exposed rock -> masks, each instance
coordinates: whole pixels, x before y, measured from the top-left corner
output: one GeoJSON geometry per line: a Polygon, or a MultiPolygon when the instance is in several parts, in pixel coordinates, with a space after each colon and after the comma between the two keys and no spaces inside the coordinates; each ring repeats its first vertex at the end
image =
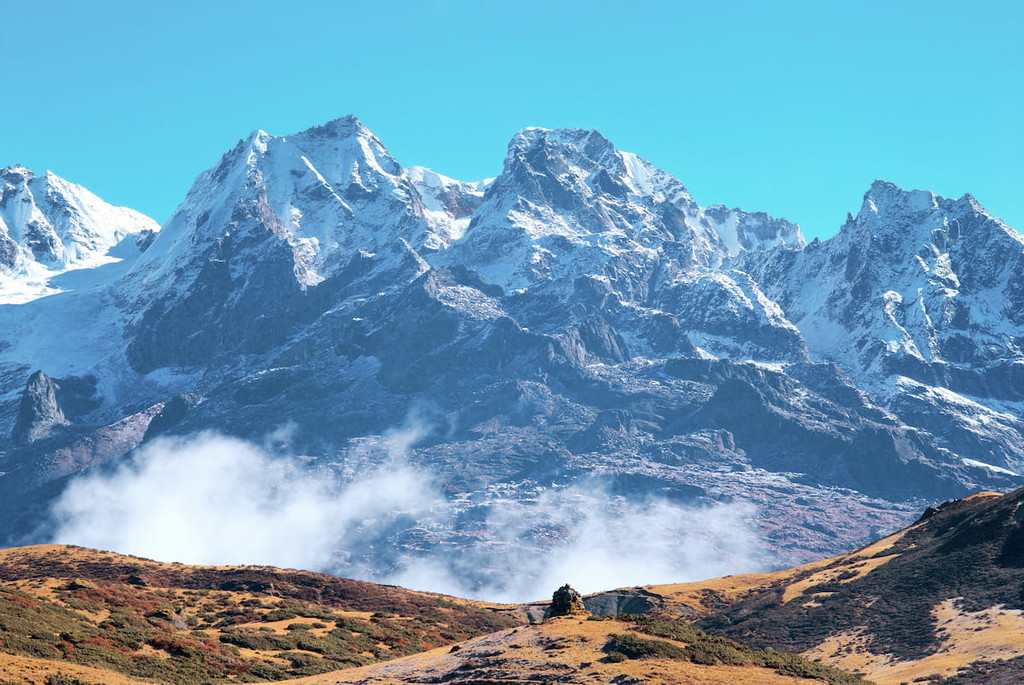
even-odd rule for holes
{"type": "Polygon", "coordinates": [[[554,617],[584,614],[589,613],[585,605],[582,595],[572,588],[567,583],[554,592],[552,598],[548,613],[550,617],[554,617]]]}
{"type": "Polygon", "coordinates": [[[66,426],[70,423],[66,418],[58,400],[58,394],[60,387],[55,380],[46,375],[43,371],[39,370],[31,375],[23,392],[15,425],[10,438],[17,444],[22,445],[50,436],[59,427],[66,426]]]}
{"type": "Polygon", "coordinates": [[[183,420],[189,411],[201,401],[201,396],[194,394],[180,394],[166,402],[149,424],[143,438],[144,442],[166,433],[183,420]]]}
{"type": "Polygon", "coordinates": [[[600,593],[583,598],[584,605],[589,612],[596,615],[603,616],[634,615],[635,616],[648,614],[662,606],[663,600],[659,595],[638,588],[629,590],[618,590],[600,593]]]}

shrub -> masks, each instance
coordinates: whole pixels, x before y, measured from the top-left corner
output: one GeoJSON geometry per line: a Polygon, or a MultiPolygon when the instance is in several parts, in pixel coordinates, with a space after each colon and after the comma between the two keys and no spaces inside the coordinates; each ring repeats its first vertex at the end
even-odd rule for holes
{"type": "Polygon", "coordinates": [[[48,675],[44,681],[45,685],[94,685],[94,684],[72,677],[60,672],[48,675]]]}
{"type": "Polygon", "coordinates": [[[684,659],[696,664],[707,665],[759,666],[773,669],[782,674],[796,677],[823,680],[833,685],[849,685],[865,682],[859,677],[823,664],[812,662],[797,655],[771,650],[754,650],[747,646],[723,637],[711,635],[684,622],[644,617],[632,617],[637,631],[686,643],[686,647],[679,647],[670,643],[627,635],[613,635],[605,649],[632,659],[654,657],[684,659]]]}
{"type": "Polygon", "coordinates": [[[688,660],[688,653],[682,648],[662,640],[654,640],[627,633],[628,634],[612,634],[604,649],[608,653],[620,653],[630,659],[653,658],[684,659],[688,660]]]}

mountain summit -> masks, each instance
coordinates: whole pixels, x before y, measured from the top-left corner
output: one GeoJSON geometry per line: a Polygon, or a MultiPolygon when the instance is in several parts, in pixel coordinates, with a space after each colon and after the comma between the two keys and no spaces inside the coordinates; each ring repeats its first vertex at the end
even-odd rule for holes
{"type": "Polygon", "coordinates": [[[55,290],[47,283],[53,276],[68,270],[95,267],[118,259],[109,252],[127,236],[144,246],[160,228],[156,222],[133,210],[109,205],[82,187],[68,182],[47,170],[41,177],[21,165],[0,168],[0,303],[20,303],[55,290]]]}
{"type": "Polygon", "coordinates": [[[706,211],[696,204],[681,182],[634,154],[621,152],[597,131],[527,128],[516,135],[510,142],[502,174],[492,183],[464,238],[453,252],[453,259],[471,262],[478,271],[507,289],[521,288],[539,280],[604,271],[604,264],[626,254],[644,260],[635,267],[642,270],[651,270],[659,252],[671,249],[673,260],[686,265],[717,266],[740,251],[774,245],[801,246],[804,242],[798,227],[786,221],[719,207],[706,211]]]}

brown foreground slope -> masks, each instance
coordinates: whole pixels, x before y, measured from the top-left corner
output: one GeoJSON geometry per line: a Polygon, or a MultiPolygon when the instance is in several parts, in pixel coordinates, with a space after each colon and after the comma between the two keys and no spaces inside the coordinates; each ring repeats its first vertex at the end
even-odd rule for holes
{"type": "Polygon", "coordinates": [[[865,676],[882,685],[903,683],[1020,684],[1024,676],[1024,489],[1009,494],[981,493],[928,510],[917,524],[853,552],[777,573],[727,577],[696,583],[642,588],[658,598],[658,613],[689,617],[706,630],[756,646],[791,651],[865,676]]]}
{"type": "Polygon", "coordinates": [[[524,626],[525,616],[540,616],[542,605],[519,608],[474,602],[303,572],[251,567],[215,568],[164,564],[77,548],[46,546],[0,551],[0,681],[39,683],[56,668],[89,683],[124,683],[133,678],[185,685],[206,682],[261,682],[299,677],[303,683],[408,683],[643,682],[782,682],[795,675],[812,675],[843,683],[847,677],[778,653],[791,652],[868,677],[877,683],[1022,683],[1024,673],[1024,489],[1007,495],[983,493],[929,509],[915,525],[857,550],[785,571],[719,578],[701,582],[619,590],[588,598],[590,610],[609,614],[646,613],[647,618],[628,621],[564,619],[524,626]],[[772,652],[756,652],[721,638],[729,638],[772,652]],[[722,639],[695,633],[687,620],[722,639]]]}
{"type": "Polygon", "coordinates": [[[837,684],[858,683],[857,678],[788,654],[756,650],[697,631],[684,621],[638,618],[629,621],[579,617],[554,619],[525,626],[526,609],[481,603],[304,572],[260,567],[201,567],[162,563],[75,547],[48,545],[0,551],[0,685],[124,685],[143,682],[187,685],[223,682],[366,683],[610,683],[807,683],[809,678],[837,684]]]}
{"type": "Polygon", "coordinates": [[[103,678],[83,672],[76,676],[87,682],[120,683],[132,678],[184,685],[229,679],[238,682],[263,682],[321,673],[421,652],[514,625],[521,622],[500,607],[300,571],[255,567],[204,567],[167,564],[75,547],[47,545],[0,551],[0,681],[36,683],[52,672],[75,673],[88,666],[109,673],[103,678]]]}
{"type": "Polygon", "coordinates": [[[814,681],[840,684],[864,682],[853,677],[780,653],[758,653],[671,622],[627,622],[615,620],[592,620],[580,617],[559,617],[535,624],[505,630],[464,643],[456,649],[443,648],[389,662],[292,681],[288,685],[384,685],[442,683],[469,685],[521,685],[547,683],[582,685],[640,685],[735,685],[776,684],[806,685],[814,681]]]}

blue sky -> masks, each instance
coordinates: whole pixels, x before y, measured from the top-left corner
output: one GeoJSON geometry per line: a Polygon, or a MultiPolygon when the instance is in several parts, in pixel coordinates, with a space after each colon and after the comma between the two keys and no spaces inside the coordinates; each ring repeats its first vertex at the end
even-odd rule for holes
{"type": "Polygon", "coordinates": [[[197,174],[254,128],[284,135],[352,112],[361,118],[404,165],[423,165],[468,181],[498,173],[508,139],[524,126],[598,128],[622,149],[638,153],[679,177],[702,205],[719,203],[778,214],[799,222],[809,236],[831,236],[875,177],[956,197],[968,191],[1009,224],[1024,229],[1024,10],[1019,2],[870,1],[852,2],[662,2],[423,0],[417,2],[111,1],[3,2],[0,17],[4,94],[0,107],[0,162],[51,170],[113,201],[166,220],[197,174]]]}

